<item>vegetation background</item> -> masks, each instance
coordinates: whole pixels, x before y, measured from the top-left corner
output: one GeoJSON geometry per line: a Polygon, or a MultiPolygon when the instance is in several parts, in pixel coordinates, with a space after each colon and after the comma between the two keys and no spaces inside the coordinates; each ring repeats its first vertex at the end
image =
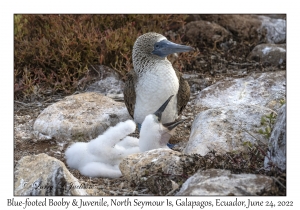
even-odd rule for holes
{"type": "MultiPolygon", "coordinates": [[[[109,66],[119,73],[124,80],[126,73],[132,69],[131,53],[133,45],[137,37],[146,32],[154,31],[165,35],[165,32],[181,28],[185,23],[186,15],[117,15],[107,14],[95,15],[91,14],[83,15],[74,15],[72,14],[60,15],[51,14],[45,15],[16,14],[14,17],[14,87],[15,99],[20,98],[31,101],[31,95],[40,96],[46,93],[54,93],[69,94],[80,88],[84,88],[92,79],[93,66],[98,64],[109,66]]],[[[174,42],[181,43],[181,36],[177,34],[171,33],[167,38],[174,42]]],[[[178,56],[186,56],[185,60],[189,61],[194,54],[186,55],[182,54],[178,56]]],[[[185,67],[179,63],[174,64],[180,69],[185,67]]]]}

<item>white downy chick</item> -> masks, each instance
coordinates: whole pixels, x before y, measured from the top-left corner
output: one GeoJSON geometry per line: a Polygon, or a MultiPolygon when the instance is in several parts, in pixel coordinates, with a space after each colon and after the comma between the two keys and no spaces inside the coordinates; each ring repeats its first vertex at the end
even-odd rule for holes
{"type": "Polygon", "coordinates": [[[139,153],[138,139],[137,138],[126,136],[135,131],[136,125],[132,120],[126,120],[128,121],[118,123],[115,127],[111,127],[101,135],[87,143],[83,142],[76,143],[66,150],[65,155],[68,166],[79,170],[81,174],[91,177],[103,177],[116,178],[122,175],[119,169],[119,164],[123,158],[130,154],[139,153]]]}
{"type": "Polygon", "coordinates": [[[141,152],[159,148],[163,148],[170,149],[167,145],[168,142],[171,137],[174,133],[175,129],[174,128],[179,124],[183,122],[183,120],[176,122],[176,121],[163,124],[161,122],[161,117],[163,112],[167,106],[173,95],[168,98],[168,100],[153,114],[147,115],[142,124],[140,133],[139,146],[141,152]]]}
{"type": "Polygon", "coordinates": [[[68,166],[79,170],[81,174],[91,177],[100,177],[117,178],[122,175],[119,169],[119,163],[128,155],[159,148],[167,148],[167,144],[175,129],[174,128],[184,121],[173,122],[162,124],[161,119],[162,114],[172,97],[171,95],[168,100],[153,114],[147,115],[142,124],[140,135],[140,139],[128,136],[130,134],[134,132],[136,128],[136,124],[131,120],[119,123],[114,127],[109,128],[109,129],[95,139],[88,142],[79,142],[74,144],[66,150],[65,155],[68,166]]]}

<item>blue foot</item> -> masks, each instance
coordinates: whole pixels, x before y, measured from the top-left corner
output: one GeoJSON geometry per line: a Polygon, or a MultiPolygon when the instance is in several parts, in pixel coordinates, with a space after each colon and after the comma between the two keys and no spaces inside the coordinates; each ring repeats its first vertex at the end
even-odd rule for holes
{"type": "Polygon", "coordinates": [[[167,143],[167,146],[171,149],[176,145],[174,144],[167,143]]]}
{"type": "Polygon", "coordinates": [[[137,123],[138,131],[139,134],[141,130],[141,124],[139,123],[137,123]]]}
{"type": "MultiPolygon", "coordinates": [[[[167,143],[167,146],[171,149],[176,145],[174,144],[167,143]]],[[[139,123],[137,123],[138,130],[139,134],[141,130],[141,124],[139,123]]]]}

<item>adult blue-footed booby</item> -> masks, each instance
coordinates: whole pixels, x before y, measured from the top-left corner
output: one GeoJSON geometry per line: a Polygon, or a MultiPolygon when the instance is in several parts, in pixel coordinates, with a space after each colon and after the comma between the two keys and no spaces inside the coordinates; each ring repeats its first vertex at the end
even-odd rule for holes
{"type": "Polygon", "coordinates": [[[124,98],[126,106],[130,114],[136,123],[140,126],[146,116],[155,112],[162,103],[171,95],[175,95],[169,103],[169,105],[163,113],[161,117],[161,123],[165,123],[174,121],[184,108],[189,100],[190,94],[190,89],[188,84],[182,77],[181,73],[173,69],[172,65],[166,57],[170,54],[182,52],[187,52],[193,50],[194,48],[188,46],[176,44],[167,40],[163,35],[156,33],[150,32],[139,37],[134,44],[132,54],[134,71],[133,70],[127,74],[127,81],[125,82],[124,93],[124,98]]]}

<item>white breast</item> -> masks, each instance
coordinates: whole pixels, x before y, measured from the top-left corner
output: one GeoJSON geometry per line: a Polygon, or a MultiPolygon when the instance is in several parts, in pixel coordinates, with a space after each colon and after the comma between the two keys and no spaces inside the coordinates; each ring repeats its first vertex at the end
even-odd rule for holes
{"type": "MultiPolygon", "coordinates": [[[[179,87],[179,82],[174,70],[171,64],[168,60],[162,60],[162,61],[151,66],[151,70],[144,71],[142,75],[138,79],[136,87],[136,103],[134,113],[134,120],[138,123],[142,123],[145,118],[148,114],[153,114],[171,95],[175,95],[174,96],[169,103],[162,116],[162,123],[165,123],[173,121],[177,118],[177,95],[179,87]]],[[[145,68],[145,69],[149,69],[149,66],[145,68]]]]}

